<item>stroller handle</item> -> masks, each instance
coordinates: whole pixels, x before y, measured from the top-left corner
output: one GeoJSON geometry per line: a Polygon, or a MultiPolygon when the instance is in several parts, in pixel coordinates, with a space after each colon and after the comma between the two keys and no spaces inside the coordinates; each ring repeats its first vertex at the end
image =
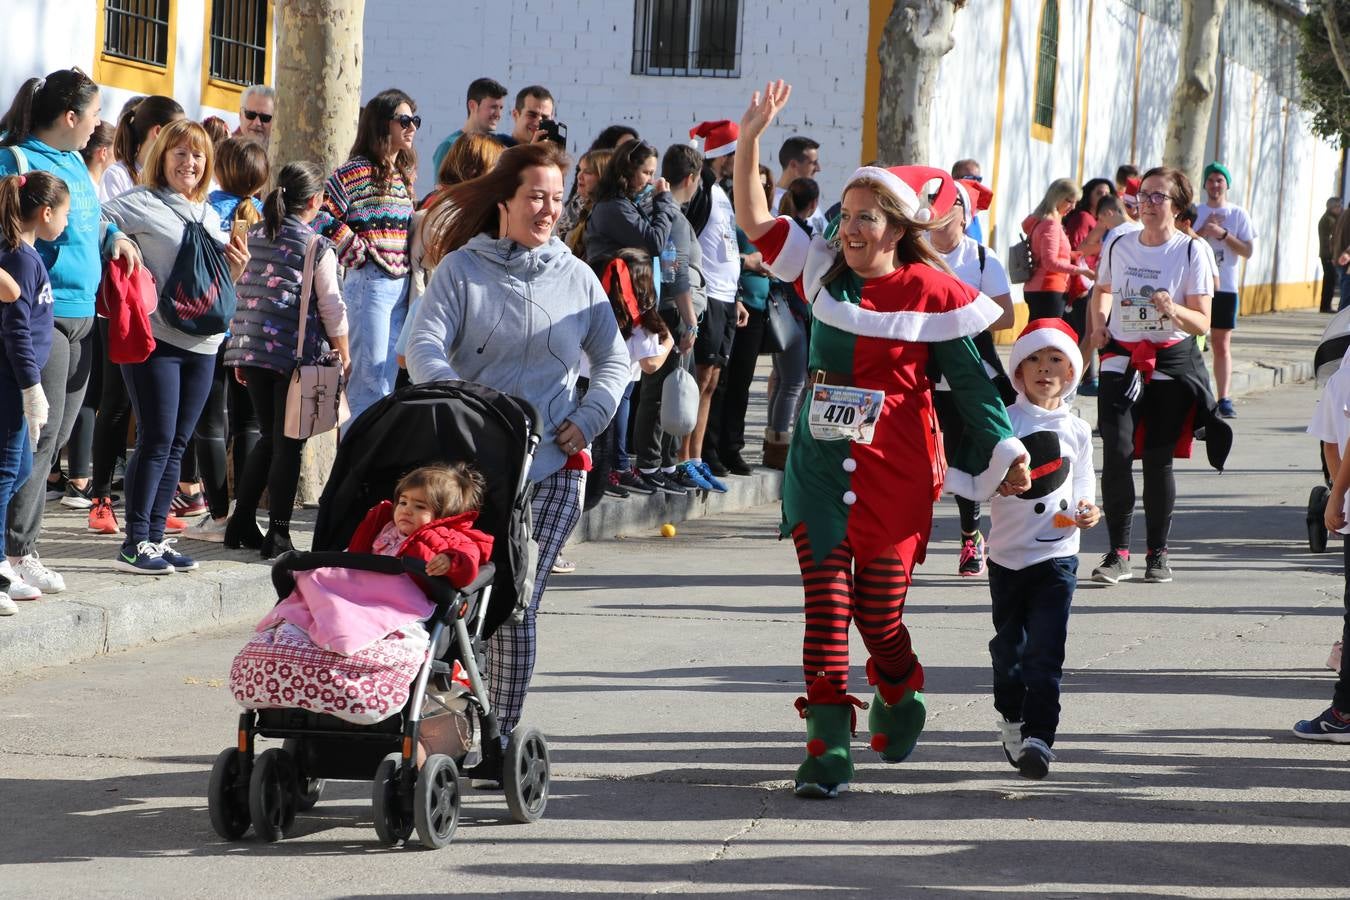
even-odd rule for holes
{"type": "Polygon", "coordinates": [[[493,582],[496,574],[495,565],[489,561],[483,564],[473,582],[458,590],[446,578],[426,576],[426,563],[418,559],[334,551],[305,552],[289,550],[274,561],[271,573],[272,582],[279,598],[289,595],[295,589],[295,573],[320,568],[345,568],[392,575],[409,574],[436,607],[436,620],[447,621],[467,608],[468,599],[493,582]]]}

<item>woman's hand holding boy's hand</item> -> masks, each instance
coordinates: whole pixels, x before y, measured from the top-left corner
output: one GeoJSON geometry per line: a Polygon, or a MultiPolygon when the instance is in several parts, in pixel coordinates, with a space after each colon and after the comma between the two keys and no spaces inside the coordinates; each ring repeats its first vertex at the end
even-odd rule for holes
{"type": "Polygon", "coordinates": [[[1101,514],[1100,508],[1093,504],[1085,500],[1080,500],[1077,509],[1075,524],[1081,529],[1087,529],[1093,527],[1099,522],[1101,514]]]}

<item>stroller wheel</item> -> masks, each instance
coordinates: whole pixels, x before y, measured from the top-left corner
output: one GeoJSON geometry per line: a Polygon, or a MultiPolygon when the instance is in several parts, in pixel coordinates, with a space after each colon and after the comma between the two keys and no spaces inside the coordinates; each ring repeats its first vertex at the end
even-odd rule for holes
{"type": "Polygon", "coordinates": [[[255,761],[249,783],[248,805],[256,836],[265,843],[280,840],[293,824],[296,812],[296,797],[297,789],[295,769],[290,756],[283,749],[273,748],[261,754],[255,761]]]}
{"type": "Polygon", "coordinates": [[[531,824],[543,816],[548,800],[551,766],[547,743],[542,733],[532,726],[519,725],[512,731],[507,745],[503,769],[503,785],[508,807],[517,822],[531,824]]]}
{"type": "Polygon", "coordinates": [[[413,823],[406,813],[399,794],[401,782],[400,768],[402,761],[401,754],[394,752],[385,757],[377,768],[374,779],[372,800],[375,830],[381,842],[391,846],[396,846],[408,838],[412,831],[413,823]]]}
{"type": "Polygon", "coordinates": [[[283,748],[291,757],[296,768],[297,792],[296,810],[302,812],[312,809],[320,799],[325,785],[324,779],[306,777],[306,768],[305,745],[298,739],[292,738],[284,741],[283,748]]]}
{"type": "Polygon", "coordinates": [[[454,762],[448,755],[434,754],[427,758],[417,778],[414,809],[417,833],[422,844],[429,849],[441,849],[450,843],[457,826],[461,803],[460,778],[454,762]]]}
{"type": "Polygon", "coordinates": [[[1317,485],[1312,490],[1310,494],[1306,519],[1310,551],[1316,553],[1325,552],[1328,542],[1328,533],[1325,523],[1325,511],[1330,491],[1325,485],[1317,485]]]}
{"type": "Polygon", "coordinates": [[[224,750],[218,755],[212,768],[208,789],[208,808],[211,824],[217,834],[227,840],[238,840],[247,830],[251,823],[248,799],[249,782],[241,777],[243,755],[237,748],[232,747],[224,750]]]}

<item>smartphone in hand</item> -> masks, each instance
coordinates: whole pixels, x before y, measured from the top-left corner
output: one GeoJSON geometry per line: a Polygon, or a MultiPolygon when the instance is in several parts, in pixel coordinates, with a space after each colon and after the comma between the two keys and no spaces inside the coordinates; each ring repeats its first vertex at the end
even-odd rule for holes
{"type": "Polygon", "coordinates": [[[248,223],[239,218],[235,218],[232,222],[231,227],[230,241],[242,247],[247,247],[247,239],[248,223]]]}

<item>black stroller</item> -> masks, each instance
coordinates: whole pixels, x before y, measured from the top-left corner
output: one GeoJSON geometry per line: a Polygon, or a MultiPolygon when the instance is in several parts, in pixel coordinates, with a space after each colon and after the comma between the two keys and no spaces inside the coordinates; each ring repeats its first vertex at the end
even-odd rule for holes
{"type": "Polygon", "coordinates": [[[312,553],[291,552],[276,560],[271,576],[280,599],[292,592],[296,572],[323,567],[356,568],[388,574],[411,574],[437,608],[426,624],[432,651],[416,677],[402,711],[374,725],[355,725],[336,717],[301,709],[246,710],[239,718],[236,744],[217,755],[209,783],[209,813],[214,830],[225,839],[238,839],[252,826],[258,839],[271,842],[285,836],[298,811],[309,810],[321,797],[325,779],[373,780],[374,824],[380,840],[393,846],[407,840],[415,828],[424,847],[441,848],[449,844],[459,820],[461,771],[476,744],[481,765],[499,772],[508,807],[515,820],[526,824],[542,817],[549,796],[550,760],[546,740],[537,729],[522,724],[511,733],[505,753],[482,675],[484,641],[529,598],[533,572],[530,565],[528,472],[539,441],[538,416],[528,404],[474,383],[444,382],[406,387],[373,406],[352,423],[339,448],[331,476],[321,498],[312,553]],[[343,552],[365,511],[391,494],[398,479],[417,466],[454,461],[472,462],[485,478],[486,489],[477,527],[495,537],[492,558],[473,583],[458,592],[441,578],[426,578],[421,561],[343,552]],[[419,731],[441,717],[454,717],[457,753],[433,753],[417,766],[419,731]],[[443,700],[456,660],[472,685],[453,708],[443,700]],[[257,737],[283,740],[283,745],[254,754],[257,737]]]}
{"type": "MultiPolygon", "coordinates": [[[[1342,360],[1350,344],[1350,306],[1335,314],[1325,329],[1314,356],[1314,372],[1316,386],[1320,389],[1324,388],[1328,380],[1340,369],[1342,360]]],[[[1325,524],[1324,516],[1331,481],[1335,473],[1327,472],[1320,441],[1318,445],[1319,466],[1323,474],[1323,482],[1311,490],[1307,507],[1306,522],[1310,550],[1316,554],[1326,551],[1329,536],[1325,524]]]]}

